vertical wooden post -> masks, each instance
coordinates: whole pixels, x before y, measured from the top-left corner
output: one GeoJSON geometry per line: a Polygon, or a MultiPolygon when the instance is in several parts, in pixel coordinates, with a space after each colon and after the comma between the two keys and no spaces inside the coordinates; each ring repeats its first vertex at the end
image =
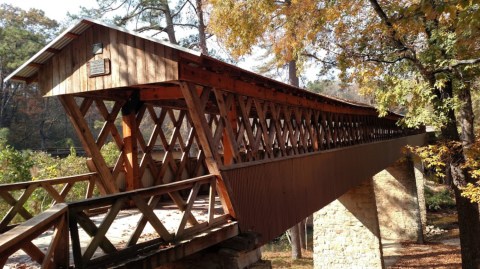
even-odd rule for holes
{"type": "MultiPolygon", "coordinates": [[[[226,132],[227,132],[226,127],[225,127],[223,132],[224,132],[223,136],[224,154],[224,165],[229,165],[233,164],[234,156],[234,151],[232,148],[232,142],[230,142],[229,138],[226,132]]],[[[234,102],[228,112],[227,117],[232,127],[232,129],[235,135],[237,132],[237,116],[235,104],[234,102]]]]}
{"type": "Polygon", "coordinates": [[[139,176],[138,147],[137,143],[138,139],[137,125],[136,116],[139,106],[140,108],[139,94],[136,90],[122,108],[122,118],[123,140],[123,153],[125,157],[124,160],[126,187],[127,191],[133,190],[141,188],[141,182],[139,176]]]}
{"type": "Polygon", "coordinates": [[[61,219],[57,225],[56,228],[58,231],[59,242],[55,249],[54,257],[54,264],[59,267],[65,268],[69,268],[69,237],[68,212],[66,209],[65,212],[61,217],[61,219]]]}

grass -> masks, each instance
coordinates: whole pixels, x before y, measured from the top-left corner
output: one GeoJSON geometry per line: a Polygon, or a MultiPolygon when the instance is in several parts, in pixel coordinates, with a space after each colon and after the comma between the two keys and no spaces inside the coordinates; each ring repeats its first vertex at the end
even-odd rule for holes
{"type": "Polygon", "coordinates": [[[262,247],[262,260],[270,260],[273,268],[284,268],[305,269],[309,269],[313,268],[313,253],[312,248],[313,230],[311,227],[307,229],[308,250],[302,250],[302,259],[292,260],[291,255],[291,248],[286,235],[282,235],[282,236],[274,240],[270,243],[262,247]]]}
{"type": "Polygon", "coordinates": [[[262,259],[266,260],[270,260],[273,268],[286,268],[305,269],[309,269],[313,268],[313,255],[312,251],[306,250],[302,250],[302,258],[297,260],[291,260],[291,250],[283,251],[262,251],[262,259]]]}

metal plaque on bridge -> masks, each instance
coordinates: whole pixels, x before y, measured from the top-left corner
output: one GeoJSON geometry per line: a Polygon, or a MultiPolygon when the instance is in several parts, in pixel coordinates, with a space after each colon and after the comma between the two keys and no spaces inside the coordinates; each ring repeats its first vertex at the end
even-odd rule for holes
{"type": "Polygon", "coordinates": [[[98,60],[93,60],[88,63],[89,75],[89,77],[93,77],[97,76],[106,75],[110,73],[109,59],[100,59],[98,60]]]}

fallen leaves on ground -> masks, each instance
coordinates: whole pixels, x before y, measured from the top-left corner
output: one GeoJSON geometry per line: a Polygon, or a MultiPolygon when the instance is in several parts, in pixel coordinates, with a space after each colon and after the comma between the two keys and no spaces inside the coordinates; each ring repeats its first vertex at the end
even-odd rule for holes
{"type": "Polygon", "coordinates": [[[282,268],[305,269],[309,269],[313,268],[313,255],[312,251],[306,250],[302,250],[302,258],[297,260],[291,260],[291,251],[262,251],[262,260],[270,260],[273,268],[282,268]]]}
{"type": "Polygon", "coordinates": [[[421,269],[425,268],[446,269],[461,269],[461,259],[460,248],[457,246],[448,245],[439,243],[429,243],[423,244],[407,243],[403,245],[402,253],[394,266],[388,267],[391,269],[421,269]]]}

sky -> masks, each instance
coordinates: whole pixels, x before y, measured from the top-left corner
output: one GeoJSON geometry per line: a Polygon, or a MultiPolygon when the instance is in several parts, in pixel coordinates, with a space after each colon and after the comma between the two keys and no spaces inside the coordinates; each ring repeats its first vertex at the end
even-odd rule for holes
{"type": "Polygon", "coordinates": [[[39,9],[44,11],[47,17],[57,20],[58,22],[62,22],[66,17],[67,12],[74,13],[78,12],[80,6],[91,7],[96,7],[96,0],[62,0],[64,1],[53,0],[0,0],[0,4],[6,3],[15,6],[19,7],[26,10],[33,8],[39,9]]]}
{"type": "MultiPolygon", "coordinates": [[[[0,4],[6,3],[15,6],[19,7],[26,10],[33,8],[39,9],[44,11],[46,16],[52,19],[54,19],[61,23],[65,22],[67,12],[76,13],[80,10],[80,6],[89,7],[93,8],[98,7],[96,0],[27,0],[0,0],[0,4]]],[[[248,56],[243,60],[237,63],[239,67],[255,72],[255,64],[251,64],[258,62],[255,55],[253,56],[248,56]]],[[[316,76],[316,72],[312,72],[311,70],[304,73],[309,81],[315,80],[316,76]]],[[[275,79],[285,80],[285,75],[281,75],[275,79]]],[[[301,81],[301,84],[305,85],[305,81],[301,81]]]]}

